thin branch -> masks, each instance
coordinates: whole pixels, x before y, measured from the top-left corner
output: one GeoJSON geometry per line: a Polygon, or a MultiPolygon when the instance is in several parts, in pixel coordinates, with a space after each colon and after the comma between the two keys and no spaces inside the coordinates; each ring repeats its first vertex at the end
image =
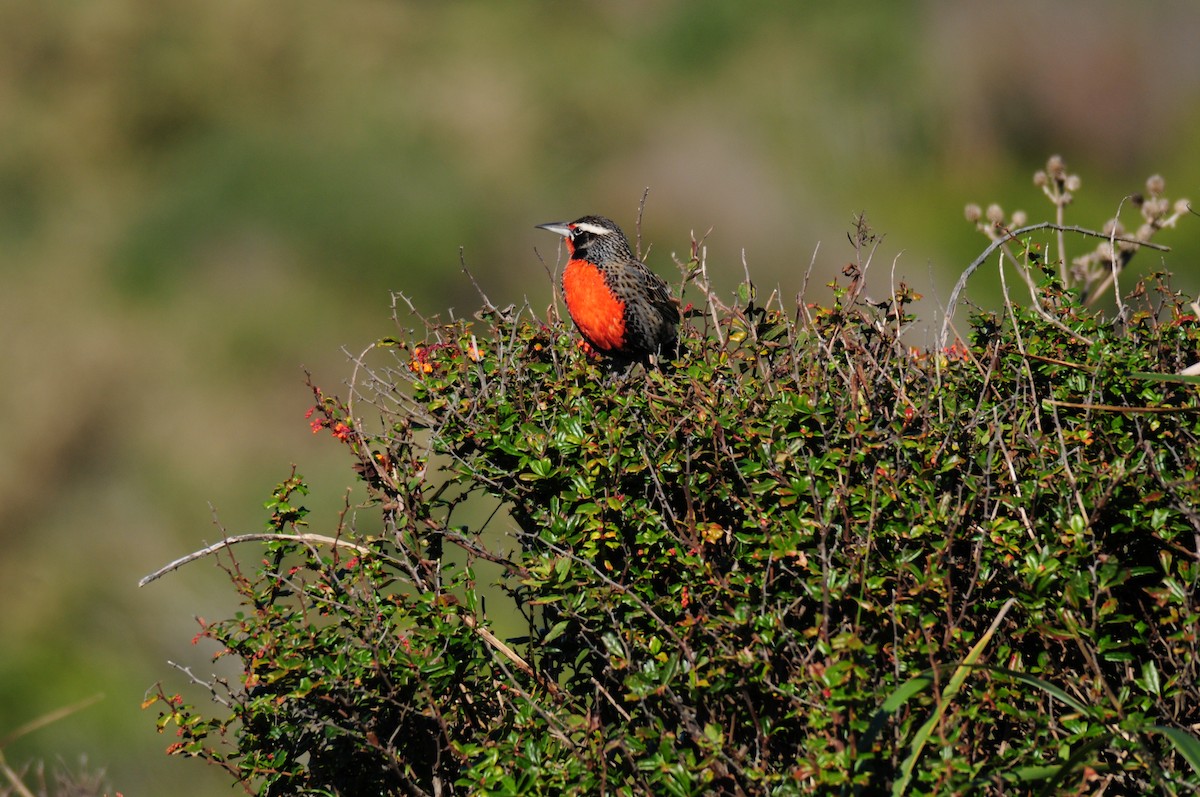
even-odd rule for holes
{"type": "Polygon", "coordinates": [[[178,559],[139,580],[138,586],[142,587],[191,562],[216,553],[235,544],[243,542],[265,542],[285,540],[298,542],[322,544],[351,549],[363,555],[379,555],[373,550],[347,541],[322,535],[310,534],[281,534],[264,532],[239,535],[227,538],[178,559]]]}
{"type": "Polygon", "coordinates": [[[485,309],[489,312],[495,312],[498,310],[483,290],[466,264],[465,259],[464,248],[460,246],[459,251],[459,257],[461,270],[466,274],[479,295],[484,304],[485,309]]]}
{"type": "MultiPolygon", "coordinates": [[[[1072,329],[1062,322],[1055,318],[1046,310],[1042,306],[1037,294],[1037,287],[1030,276],[1028,268],[1022,267],[1006,246],[1003,251],[1007,253],[1019,275],[1024,279],[1030,294],[1030,306],[1039,316],[1045,322],[1059,329],[1071,337],[1076,338],[1090,346],[1094,343],[1090,338],[1072,329]]],[[[1000,276],[1003,280],[1003,272],[1000,276]]]]}
{"type": "Polygon", "coordinates": [[[0,768],[3,772],[17,794],[21,797],[36,797],[23,783],[20,775],[11,769],[3,759],[3,755],[0,755],[0,768]]]}
{"type": "Polygon", "coordinates": [[[220,683],[227,690],[227,686],[224,681],[217,682],[214,676],[214,681],[206,681],[197,676],[190,667],[182,665],[174,661],[168,659],[167,664],[186,675],[193,684],[203,687],[210,693],[210,697],[213,701],[222,705],[228,708],[232,708],[231,702],[223,698],[218,695],[217,690],[216,683],[220,683]]]}
{"type": "Polygon", "coordinates": [[[642,223],[646,204],[650,188],[646,186],[639,202],[636,223],[636,252],[638,260],[644,261],[649,252],[647,251],[643,256],[642,247],[642,223]]]}
{"type": "Polygon", "coordinates": [[[483,639],[492,648],[503,655],[523,672],[554,696],[558,696],[560,691],[557,684],[548,680],[537,673],[529,663],[486,628],[478,625],[476,620],[472,615],[464,613],[460,615],[465,624],[483,639]]]}
{"type": "Polygon", "coordinates": [[[1118,280],[1118,273],[1122,266],[1118,264],[1118,256],[1116,242],[1116,231],[1118,227],[1118,220],[1125,201],[1129,197],[1124,197],[1120,202],[1112,223],[1112,232],[1109,243],[1110,253],[1110,279],[1113,286],[1115,300],[1118,310],[1118,317],[1122,323],[1126,323],[1127,315],[1126,308],[1121,295],[1118,280]]]}
{"type": "Polygon", "coordinates": [[[1163,414],[1200,412],[1200,406],[1184,407],[1138,407],[1114,405],[1068,402],[1045,398],[1043,402],[1058,407],[1130,414],[1163,414]]]}
{"type": "Polygon", "coordinates": [[[432,322],[420,313],[417,309],[411,298],[403,292],[393,292],[391,295],[392,315],[393,320],[398,324],[400,323],[399,316],[397,312],[399,305],[397,299],[402,300],[407,306],[411,315],[416,316],[427,328],[435,325],[432,322]]]}
{"type": "Polygon", "coordinates": [[[807,289],[821,245],[819,240],[815,246],[805,271],[800,291],[797,297],[799,308],[802,312],[808,325],[812,326],[812,316],[808,309],[806,300],[807,296],[807,289]]]}
{"type": "Polygon", "coordinates": [[[1064,230],[1062,226],[1065,218],[1065,204],[1060,195],[1055,201],[1056,213],[1056,222],[1058,226],[1056,230],[1056,238],[1058,250],[1060,278],[1064,284],[1068,284],[1070,274],[1069,267],[1068,256],[1065,247],[1065,239],[1064,230]]]}
{"type": "Polygon", "coordinates": [[[590,681],[605,697],[613,708],[623,717],[626,722],[631,722],[633,717],[616,701],[608,690],[593,676],[590,681]]]}
{"type": "MultiPolygon", "coordinates": [[[[180,558],[140,580],[139,588],[193,561],[219,552],[237,543],[246,542],[265,542],[287,540],[311,544],[316,543],[351,549],[365,556],[382,556],[379,552],[344,540],[316,534],[298,534],[254,533],[230,537],[180,558]]],[[[559,692],[557,685],[542,678],[527,662],[487,629],[479,626],[473,616],[461,614],[463,621],[469,627],[492,648],[502,654],[554,696],[559,692]]]]}
{"type": "Polygon", "coordinates": [[[1107,291],[1110,286],[1114,287],[1116,304],[1118,308],[1118,319],[1124,321],[1126,314],[1117,279],[1118,273],[1129,263],[1136,251],[1136,248],[1123,251],[1118,250],[1116,243],[1120,239],[1114,236],[1119,223],[1120,213],[1124,203],[1129,197],[1124,197],[1118,207],[1117,212],[1112,221],[1112,233],[1109,237],[1109,268],[1102,281],[1098,287],[1093,288],[1091,283],[1100,278],[1100,274],[1089,271],[1085,277],[1084,294],[1086,298],[1085,304],[1091,307],[1107,291]]]}
{"type": "Polygon", "coordinates": [[[89,697],[70,705],[53,710],[24,724],[0,738],[0,750],[18,739],[92,705],[103,699],[104,695],[100,692],[89,697]]]}
{"type": "Polygon", "coordinates": [[[1062,232],[1072,232],[1083,235],[1124,242],[1132,243],[1161,251],[1170,251],[1170,247],[1126,237],[1114,237],[1104,233],[1076,226],[1067,226],[1046,222],[1026,226],[1010,232],[1005,236],[994,241],[964,270],[950,296],[945,312],[940,338],[939,347],[945,348],[950,323],[960,296],[970,276],[1001,246],[1027,233],[1043,229],[1050,229],[1062,232]]]}

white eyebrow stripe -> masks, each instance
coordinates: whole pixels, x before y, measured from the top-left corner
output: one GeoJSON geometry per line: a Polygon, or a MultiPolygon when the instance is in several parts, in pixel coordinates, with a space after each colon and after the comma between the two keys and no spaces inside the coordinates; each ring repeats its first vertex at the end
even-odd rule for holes
{"type": "Polygon", "coordinates": [[[611,234],[612,230],[601,226],[585,222],[573,225],[575,229],[582,230],[597,235],[604,235],[611,234]]]}

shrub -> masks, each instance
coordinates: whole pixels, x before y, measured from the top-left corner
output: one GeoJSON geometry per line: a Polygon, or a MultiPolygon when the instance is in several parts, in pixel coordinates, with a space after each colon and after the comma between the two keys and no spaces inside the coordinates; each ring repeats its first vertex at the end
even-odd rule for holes
{"type": "Polygon", "coordinates": [[[825,306],[773,296],[760,303],[749,281],[727,305],[708,288],[699,244],[681,272],[704,296],[683,326],[684,353],[669,367],[609,374],[557,317],[486,305],[474,320],[428,320],[360,356],[346,399],[317,389],[314,422],[345,445],[371,500],[325,536],[304,529],[303,480],[294,474],[274,491],[268,532],[214,545],[245,609],[200,631],[243,667],[240,684],[211,683],[217,717],[158,691],[159,728],[177,728],[171,752],[216,762],[253,794],[579,794],[1004,793],[1027,790],[1170,792],[1200,786],[1197,588],[1200,584],[1200,404],[1196,378],[1178,374],[1200,358],[1200,322],[1186,300],[1153,275],[1121,300],[1116,320],[1084,304],[1087,279],[1046,261],[1047,240],[1006,230],[1001,213],[988,227],[1033,289],[1031,305],[974,314],[961,340],[920,352],[903,342],[915,294],[901,283],[881,302],[863,292],[874,237],[861,220],[851,237],[855,255],[825,306]],[[265,538],[266,557],[248,573],[232,556],[232,544],[265,538]]]}

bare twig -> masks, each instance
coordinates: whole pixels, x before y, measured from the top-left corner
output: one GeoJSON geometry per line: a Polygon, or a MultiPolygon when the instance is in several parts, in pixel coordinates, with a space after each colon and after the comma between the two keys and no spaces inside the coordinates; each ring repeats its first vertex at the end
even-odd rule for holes
{"type": "MultiPolygon", "coordinates": [[[[1043,308],[1037,293],[1037,287],[1030,276],[1027,269],[1022,267],[1017,260],[1008,249],[1008,247],[1004,247],[1002,251],[1007,252],[1017,271],[1024,280],[1030,293],[1030,307],[1047,323],[1059,329],[1070,336],[1076,338],[1090,346],[1094,344],[1090,338],[1072,329],[1062,322],[1055,318],[1043,308]]],[[[1001,279],[1003,279],[1003,269],[1001,265],[1001,279]]]]}
{"type": "Polygon", "coordinates": [[[1064,223],[1065,215],[1065,204],[1060,201],[1055,201],[1056,213],[1056,240],[1058,249],[1060,278],[1064,284],[1068,284],[1070,273],[1069,269],[1068,256],[1065,247],[1064,223]]]}
{"type": "MultiPolygon", "coordinates": [[[[1049,229],[1108,239],[1111,235],[1077,226],[1067,226],[1046,222],[1019,228],[992,242],[964,271],[953,289],[946,307],[943,324],[939,340],[939,347],[945,347],[950,323],[959,298],[970,276],[1001,246],[1025,234],[1042,229],[1049,229]]],[[[1112,237],[1112,240],[1131,243],[1162,251],[1170,251],[1170,247],[1126,237],[1112,237]]]]}
{"type": "Polygon", "coordinates": [[[224,681],[205,681],[194,673],[190,667],[183,665],[168,659],[167,664],[186,675],[193,684],[203,687],[210,693],[210,698],[214,701],[228,708],[232,707],[229,701],[219,696],[217,690],[216,683],[226,686],[224,681]]]}
{"type": "Polygon", "coordinates": [[[464,247],[459,247],[459,257],[461,270],[467,275],[480,297],[484,304],[485,309],[490,312],[495,312],[497,309],[483,290],[466,264],[465,260],[464,247]]]}
{"type": "Polygon", "coordinates": [[[650,189],[650,187],[646,186],[639,202],[636,220],[636,252],[638,260],[644,261],[649,252],[648,250],[643,256],[642,247],[642,225],[645,207],[650,189]]]}
{"type": "Polygon", "coordinates": [[[812,318],[806,303],[807,289],[820,247],[820,241],[815,246],[805,271],[799,295],[797,296],[798,303],[808,325],[812,326],[812,318]]]}
{"type": "Polygon", "coordinates": [[[79,711],[96,703],[105,697],[101,692],[70,705],[53,710],[22,725],[0,738],[0,750],[18,739],[79,711]]]}
{"type": "Polygon", "coordinates": [[[560,690],[557,684],[543,677],[533,669],[529,663],[486,628],[478,625],[474,617],[466,613],[459,615],[465,624],[483,639],[490,646],[504,656],[528,676],[553,695],[557,696],[560,690]]]}
{"type": "Polygon", "coordinates": [[[591,677],[591,682],[596,688],[600,692],[605,696],[611,706],[623,717],[626,722],[632,722],[632,717],[623,707],[623,706],[614,699],[609,691],[595,677],[591,677]]]}
{"type": "Polygon", "coordinates": [[[21,797],[36,797],[23,783],[20,775],[11,769],[0,754],[0,769],[15,791],[21,797]]]}
{"type": "MultiPolygon", "coordinates": [[[[347,541],[322,535],[305,534],[252,533],[230,537],[180,558],[172,562],[140,580],[139,588],[193,561],[216,553],[237,543],[258,541],[263,542],[286,540],[314,544],[321,544],[351,549],[364,556],[383,556],[378,552],[347,541]]],[[[478,625],[474,617],[465,613],[460,615],[464,623],[491,647],[507,658],[554,696],[558,694],[558,686],[542,677],[519,655],[487,629],[478,625]]]]}
{"type": "Polygon", "coordinates": [[[264,532],[239,535],[227,538],[178,559],[177,559],[138,581],[138,586],[142,587],[175,570],[191,562],[216,553],[235,544],[243,542],[296,541],[311,544],[323,544],[351,549],[363,555],[379,555],[370,549],[347,541],[322,535],[310,534],[281,534],[264,532]]]}
{"type": "Polygon", "coordinates": [[[1124,323],[1127,316],[1126,309],[1120,291],[1118,280],[1118,273],[1121,267],[1118,262],[1118,256],[1116,242],[1117,221],[1119,217],[1127,196],[1120,201],[1113,222],[1109,241],[1110,255],[1110,279],[1113,285],[1115,301],[1118,309],[1118,318],[1124,323]]]}
{"type": "Polygon", "coordinates": [[[1043,398],[1043,402],[1053,406],[1069,408],[1128,414],[1163,414],[1200,412],[1200,406],[1184,407],[1170,407],[1166,406],[1158,407],[1140,407],[1100,404],[1069,402],[1043,398]]]}
{"type": "MultiPolygon", "coordinates": [[[[704,242],[711,228],[697,241],[695,231],[691,231],[690,255],[687,264],[692,267],[685,274],[685,281],[691,281],[698,285],[705,295],[705,305],[710,315],[713,329],[722,348],[726,345],[726,340],[721,331],[720,320],[718,313],[719,300],[717,298],[707,271],[707,250],[704,242]]],[[[676,261],[681,267],[685,264],[679,262],[676,257],[676,261]]]]}

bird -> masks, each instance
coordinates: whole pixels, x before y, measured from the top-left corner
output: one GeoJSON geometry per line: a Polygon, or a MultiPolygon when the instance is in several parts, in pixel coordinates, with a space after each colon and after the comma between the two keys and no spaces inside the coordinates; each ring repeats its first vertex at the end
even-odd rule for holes
{"type": "Polygon", "coordinates": [[[563,236],[570,257],[562,273],[561,286],[568,312],[583,338],[592,349],[618,363],[661,361],[676,354],[680,316],[679,305],[665,280],[651,270],[634,255],[626,235],[616,223],[602,216],[588,215],[571,222],[554,222],[535,226],[563,236]]]}

